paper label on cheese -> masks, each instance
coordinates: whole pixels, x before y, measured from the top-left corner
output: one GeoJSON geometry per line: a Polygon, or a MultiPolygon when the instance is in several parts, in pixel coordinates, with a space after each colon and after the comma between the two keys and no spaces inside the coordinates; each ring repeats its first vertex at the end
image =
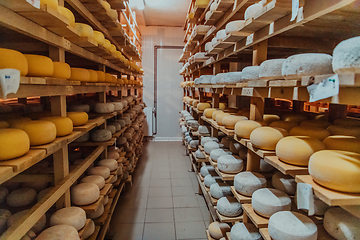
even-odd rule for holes
{"type": "Polygon", "coordinates": [[[40,0],[26,0],[26,1],[35,7],[35,8],[40,9],[40,0]]]}
{"type": "Polygon", "coordinates": [[[291,19],[290,21],[296,20],[294,19],[297,17],[299,6],[299,0],[292,0],[292,14],[291,19]]]}
{"type": "Polygon", "coordinates": [[[305,183],[297,183],[297,190],[296,194],[297,200],[297,205],[298,209],[303,209],[308,210],[308,215],[311,216],[315,214],[314,201],[314,199],[312,185],[305,183]]]}
{"type": "Polygon", "coordinates": [[[6,96],[10,93],[14,93],[14,94],[18,91],[20,83],[20,71],[16,69],[0,69],[0,84],[2,91],[3,94],[3,98],[6,99],[6,96]]]}
{"type": "Polygon", "coordinates": [[[307,87],[310,97],[309,102],[314,102],[323,99],[331,97],[339,94],[339,77],[337,74],[323,80],[318,84],[314,84],[307,87]]]}

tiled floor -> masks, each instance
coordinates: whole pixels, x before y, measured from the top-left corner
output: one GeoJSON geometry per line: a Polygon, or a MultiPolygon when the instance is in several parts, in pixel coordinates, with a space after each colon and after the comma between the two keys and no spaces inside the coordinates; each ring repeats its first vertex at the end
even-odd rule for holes
{"type": "Polygon", "coordinates": [[[145,144],[143,154],[139,161],[133,176],[133,185],[127,189],[125,193],[121,195],[111,223],[111,231],[115,233],[113,240],[161,240],[184,239],[206,239],[205,229],[209,224],[210,216],[203,197],[196,194],[198,190],[198,185],[195,174],[188,171],[190,168],[190,161],[188,156],[185,156],[185,150],[181,142],[150,142],[145,144]]]}

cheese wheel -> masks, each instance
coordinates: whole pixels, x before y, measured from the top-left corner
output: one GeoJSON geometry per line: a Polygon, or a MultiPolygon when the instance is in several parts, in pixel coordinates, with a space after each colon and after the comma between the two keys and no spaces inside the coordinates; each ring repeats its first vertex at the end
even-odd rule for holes
{"type": "Polygon", "coordinates": [[[0,129],[4,128],[8,128],[10,125],[8,122],[4,121],[0,121],[0,129]]]}
{"type": "Polygon", "coordinates": [[[73,226],[67,225],[57,225],[46,229],[39,235],[37,236],[35,240],[65,240],[63,239],[70,240],[80,240],[80,238],[78,234],[78,232],[73,226]]]}
{"type": "Polygon", "coordinates": [[[245,20],[253,18],[255,18],[256,14],[262,10],[263,6],[261,2],[257,3],[251,5],[245,10],[244,17],[245,20]]]}
{"type": "Polygon", "coordinates": [[[211,118],[214,111],[216,111],[216,109],[214,108],[207,108],[206,110],[205,108],[203,115],[207,118],[211,118]]]}
{"type": "MultiPolygon", "coordinates": [[[[21,223],[21,219],[31,211],[28,209],[26,210],[25,210],[18,212],[10,217],[8,220],[7,224],[8,228],[18,225],[21,223]]],[[[46,215],[42,215],[40,219],[35,223],[31,229],[33,232],[37,233],[43,230],[46,224],[46,215]]]]}
{"type": "Polygon", "coordinates": [[[108,158],[115,159],[119,159],[120,156],[119,153],[115,150],[111,151],[108,151],[108,158]]]}
{"type": "Polygon", "coordinates": [[[222,125],[226,126],[225,127],[225,128],[230,129],[234,129],[236,123],[240,121],[248,120],[247,117],[242,116],[238,116],[228,115],[226,116],[224,116],[222,120],[222,125]]]}
{"type": "Polygon", "coordinates": [[[205,159],[206,158],[202,152],[198,149],[195,153],[196,158],[201,159],[205,159]]]}
{"type": "Polygon", "coordinates": [[[52,77],[56,78],[69,79],[71,75],[71,70],[70,66],[66,63],[60,62],[53,62],[53,69],[54,69],[52,77]]]}
{"type": "Polygon", "coordinates": [[[8,194],[9,194],[9,190],[7,188],[0,186],[0,204],[4,202],[5,201],[8,194]]]}
{"type": "Polygon", "coordinates": [[[96,113],[110,113],[114,112],[114,105],[111,103],[96,103],[94,109],[96,113]]]}
{"type": "Polygon", "coordinates": [[[96,71],[96,72],[98,76],[98,82],[105,82],[105,73],[101,71],[96,71]]]}
{"type": "Polygon", "coordinates": [[[219,199],[217,203],[217,211],[222,215],[228,217],[236,217],[242,214],[242,206],[238,201],[237,199],[231,196],[227,196],[219,199]]]}
{"type": "Polygon", "coordinates": [[[127,139],[124,137],[121,137],[117,138],[117,145],[119,146],[123,145],[127,143],[127,139]]]}
{"type": "Polygon", "coordinates": [[[201,125],[203,126],[199,126],[198,129],[199,134],[204,135],[202,136],[210,134],[209,129],[205,126],[201,125]]]}
{"type": "Polygon", "coordinates": [[[307,120],[307,119],[306,115],[299,113],[291,113],[283,115],[281,119],[284,121],[290,122],[294,122],[298,124],[299,124],[303,121],[307,120]]]}
{"type": "Polygon", "coordinates": [[[87,123],[88,121],[88,114],[85,112],[67,112],[67,117],[70,118],[73,124],[73,126],[81,126],[87,123]]]}
{"type": "Polygon", "coordinates": [[[305,120],[300,123],[300,126],[310,127],[321,128],[325,128],[325,129],[331,125],[332,124],[326,121],[320,120],[305,120]]]}
{"type": "Polygon", "coordinates": [[[31,146],[37,145],[41,145],[49,143],[55,140],[56,136],[56,127],[54,123],[50,121],[36,120],[38,121],[28,121],[16,123],[12,127],[20,129],[26,132],[29,137],[31,146]]]}
{"type": "Polygon", "coordinates": [[[241,223],[236,223],[231,229],[230,235],[231,239],[232,240],[261,240],[262,238],[258,230],[253,224],[249,223],[245,223],[239,222],[241,223]]]}
{"type": "Polygon", "coordinates": [[[230,155],[222,155],[224,156],[220,156],[217,161],[217,166],[218,168],[221,172],[233,174],[238,173],[242,171],[244,166],[243,160],[236,156],[230,155]]]}
{"type": "Polygon", "coordinates": [[[67,113],[72,112],[86,112],[86,113],[90,111],[90,106],[87,104],[76,104],[68,106],[68,110],[69,112],[67,113]]]}
{"type": "Polygon", "coordinates": [[[45,118],[41,118],[40,120],[50,121],[51,122],[55,124],[56,128],[56,136],[59,137],[65,136],[71,134],[73,130],[73,123],[71,119],[67,117],[47,117],[45,118]]]}
{"type": "Polygon", "coordinates": [[[285,121],[275,121],[269,124],[270,127],[282,128],[286,130],[288,132],[290,132],[291,129],[299,125],[295,122],[285,121]]]}
{"type": "Polygon", "coordinates": [[[333,237],[340,240],[355,239],[360,239],[360,228],[359,230],[360,219],[354,216],[348,212],[339,207],[332,207],[325,213],[324,218],[324,227],[327,232],[333,237]]]}
{"type": "Polygon", "coordinates": [[[291,198],[285,193],[276,189],[268,188],[262,188],[260,189],[255,191],[252,195],[252,201],[251,203],[253,208],[255,212],[262,216],[266,218],[268,218],[275,213],[281,211],[290,211],[291,209],[291,198]]]}
{"type": "Polygon", "coordinates": [[[340,150],[353,152],[358,153],[360,154],[360,139],[352,136],[346,136],[337,135],[333,136],[330,136],[324,139],[323,143],[328,150],[340,150]]]}
{"type": "Polygon", "coordinates": [[[360,121],[356,119],[347,118],[344,118],[340,119],[335,119],[334,122],[335,125],[340,125],[352,127],[360,127],[360,121]]]}
{"type": "Polygon", "coordinates": [[[204,178],[204,185],[209,188],[210,188],[212,184],[216,183],[217,180],[221,180],[220,177],[219,178],[215,172],[214,175],[210,174],[206,175],[204,178]]]}
{"type": "Polygon", "coordinates": [[[216,116],[221,113],[225,113],[221,110],[215,110],[212,114],[212,119],[215,120],[216,120],[216,116]]]}
{"type": "Polygon", "coordinates": [[[226,236],[226,232],[230,232],[231,229],[229,225],[225,223],[217,222],[212,222],[208,227],[208,229],[209,233],[212,238],[219,239],[226,236]]]}
{"type": "Polygon", "coordinates": [[[228,23],[227,24],[225,28],[226,32],[226,34],[230,33],[237,32],[242,29],[245,25],[245,21],[243,20],[235,20],[237,21],[232,21],[228,23]]]}
{"type": "Polygon", "coordinates": [[[274,214],[270,217],[268,226],[268,230],[270,235],[272,239],[281,240],[297,239],[300,240],[318,240],[317,227],[312,220],[308,217],[299,213],[295,212],[286,211],[282,211],[274,214]]]}
{"type": "Polygon", "coordinates": [[[96,71],[95,70],[91,70],[89,69],[88,71],[90,75],[90,77],[88,81],[89,82],[97,82],[98,80],[98,76],[96,71]]]}
{"type": "Polygon", "coordinates": [[[244,82],[249,81],[255,81],[260,79],[259,75],[260,67],[261,66],[249,66],[244,68],[243,67],[242,74],[242,78],[244,82]]]}
{"type": "Polygon", "coordinates": [[[215,169],[210,165],[204,165],[206,166],[202,166],[200,169],[200,174],[204,177],[210,174],[210,173],[214,173],[215,171],[215,169]]]}
{"type": "Polygon", "coordinates": [[[360,137],[360,127],[343,126],[341,125],[331,125],[325,130],[329,131],[331,135],[342,135],[349,136],[360,137]]]}
{"type": "Polygon", "coordinates": [[[105,142],[111,140],[112,136],[111,131],[106,129],[98,129],[91,132],[91,140],[95,142],[105,142]]]}
{"type": "Polygon", "coordinates": [[[348,39],[341,42],[336,46],[333,52],[333,56],[332,67],[335,73],[339,74],[340,73],[360,73],[360,63],[358,58],[359,54],[359,46],[360,38],[358,37],[354,37],[349,39],[348,39]]]}
{"type": "Polygon", "coordinates": [[[91,168],[87,171],[89,175],[99,175],[103,177],[105,179],[107,179],[110,175],[110,169],[108,167],[102,166],[99,166],[91,168]]]}
{"type": "Polygon", "coordinates": [[[6,209],[0,209],[0,234],[4,233],[6,231],[7,227],[7,222],[8,220],[11,216],[12,215],[10,211],[6,209]]]}
{"type": "Polygon", "coordinates": [[[227,155],[231,155],[231,152],[227,150],[221,149],[215,149],[210,152],[210,157],[214,162],[218,162],[217,161],[220,156],[227,155]]]}
{"type": "Polygon", "coordinates": [[[211,142],[219,142],[219,140],[217,138],[213,137],[202,137],[201,140],[201,144],[203,147],[206,143],[211,142]]]}
{"type": "Polygon", "coordinates": [[[223,126],[223,122],[222,121],[225,116],[229,116],[231,114],[227,113],[220,113],[216,115],[216,121],[218,125],[223,126]]]}
{"type": "Polygon", "coordinates": [[[90,78],[90,74],[88,70],[83,68],[71,68],[71,75],[69,79],[70,80],[86,82],[88,82],[90,78]]]}
{"type": "Polygon", "coordinates": [[[35,190],[31,188],[20,188],[10,192],[6,199],[7,205],[8,205],[12,207],[24,207],[29,205],[35,202],[37,194],[35,190]]]}
{"type": "Polygon", "coordinates": [[[28,54],[24,54],[27,60],[28,66],[28,71],[27,76],[40,77],[51,77],[53,74],[54,70],[54,66],[53,62],[49,57],[37,55],[28,54]]]}
{"type": "Polygon", "coordinates": [[[280,172],[276,172],[272,177],[272,186],[276,189],[286,193],[287,194],[291,195],[295,195],[296,191],[297,184],[294,178],[288,175],[285,175],[280,172]]]}
{"type": "Polygon", "coordinates": [[[42,4],[46,4],[46,5],[51,7],[55,9],[58,9],[59,5],[58,7],[58,0],[40,0],[41,5],[42,4]]]}
{"type": "Polygon", "coordinates": [[[64,7],[60,6],[58,6],[58,12],[66,18],[68,19],[70,27],[71,26],[75,26],[75,17],[73,13],[68,9],[64,7]]]}
{"type": "Polygon", "coordinates": [[[106,128],[108,130],[112,133],[110,134],[115,134],[116,133],[116,129],[114,125],[107,125],[106,128]]]}
{"type": "Polygon", "coordinates": [[[264,114],[263,117],[263,123],[264,121],[266,125],[268,125],[275,121],[279,121],[280,119],[281,118],[277,115],[271,114],[264,114]]]}
{"type": "Polygon", "coordinates": [[[84,230],[81,237],[83,238],[81,239],[86,239],[90,237],[95,231],[95,224],[93,220],[90,220],[89,224],[87,226],[84,230]]]}
{"type": "Polygon", "coordinates": [[[99,208],[94,212],[89,212],[85,215],[87,215],[87,218],[91,219],[95,219],[98,218],[103,215],[104,211],[104,205],[102,204],[100,204],[99,208]]]}
{"type": "Polygon", "coordinates": [[[197,105],[197,109],[200,111],[203,111],[208,108],[211,108],[211,104],[207,103],[200,103],[197,105]]]}
{"type": "Polygon", "coordinates": [[[211,141],[212,142],[207,142],[204,146],[204,151],[208,154],[210,154],[212,150],[220,148],[220,145],[218,143],[211,141]]]}
{"type": "Polygon", "coordinates": [[[243,138],[249,139],[250,137],[251,132],[255,129],[261,127],[261,124],[255,121],[250,120],[247,120],[243,121],[238,121],[235,125],[235,133],[238,137],[243,138]]]}
{"type": "Polygon", "coordinates": [[[250,141],[255,147],[266,150],[274,150],[276,149],[276,145],[280,139],[287,136],[287,132],[283,129],[279,128],[267,127],[261,127],[259,128],[255,128],[250,135],[250,141]]]}
{"type": "Polygon", "coordinates": [[[102,159],[104,160],[100,160],[98,163],[99,166],[104,166],[109,168],[111,172],[112,171],[117,170],[118,166],[118,164],[116,160],[114,159],[102,159]]]}
{"type": "Polygon", "coordinates": [[[282,66],[286,59],[273,59],[271,60],[267,60],[261,63],[260,65],[259,76],[261,79],[268,80],[283,79],[282,72],[282,66]]]}
{"type": "Polygon", "coordinates": [[[78,230],[82,229],[85,225],[86,219],[86,214],[84,210],[82,208],[78,207],[67,207],[60,209],[53,214],[52,215],[50,219],[50,226],[60,225],[64,224],[69,225],[74,227],[78,230]]]}
{"type": "Polygon", "coordinates": [[[316,127],[302,126],[294,126],[290,131],[290,135],[295,136],[307,136],[318,139],[318,140],[322,141],[331,134],[330,133],[330,132],[323,128],[316,127]]]}
{"type": "Polygon", "coordinates": [[[94,39],[98,44],[103,46],[105,42],[105,38],[103,34],[104,33],[102,33],[98,31],[93,31],[94,35],[94,39]]]}
{"type": "Polygon", "coordinates": [[[103,47],[107,49],[108,50],[110,50],[111,46],[111,42],[107,39],[106,40],[105,38],[103,47]]]}
{"type": "Polygon", "coordinates": [[[25,131],[18,129],[12,129],[8,128],[10,129],[0,129],[0,160],[6,160],[19,157],[25,154],[29,151],[30,147],[30,141],[29,137],[25,131]]]}
{"type": "Polygon", "coordinates": [[[351,152],[336,150],[323,150],[315,153],[310,157],[309,166],[309,172],[312,177],[314,181],[321,185],[334,190],[338,191],[354,193],[360,193],[360,154],[351,152]]]}
{"type": "Polygon", "coordinates": [[[75,23],[74,26],[78,31],[80,36],[83,37],[88,37],[94,39],[94,35],[93,28],[90,26],[86,24],[80,23],[75,23]]]}
{"type": "Polygon", "coordinates": [[[80,180],[82,181],[79,182],[84,183],[94,183],[100,188],[98,189],[102,189],[105,185],[105,180],[102,176],[98,175],[89,175],[91,176],[87,176],[80,180]]]}
{"type": "Polygon", "coordinates": [[[53,188],[51,187],[44,189],[37,194],[37,200],[38,202],[48,194],[53,188]]]}
{"type": "Polygon", "coordinates": [[[16,69],[20,71],[20,75],[25,77],[28,73],[28,65],[27,58],[20,52],[14,50],[8,49],[0,48],[0,69],[9,68],[16,69]]]}
{"type": "Polygon", "coordinates": [[[226,196],[232,196],[232,194],[231,189],[229,185],[225,183],[220,181],[216,181],[216,183],[212,184],[210,187],[210,192],[211,196],[217,199],[219,199],[226,196]]]}
{"type": "Polygon", "coordinates": [[[233,141],[233,138],[229,136],[227,136],[221,139],[221,144],[225,145],[224,146],[224,148],[229,148],[230,143],[233,141]]]}
{"type": "Polygon", "coordinates": [[[236,191],[243,195],[248,196],[252,196],[253,193],[257,190],[263,188],[265,188],[267,183],[266,178],[262,175],[258,173],[245,171],[245,172],[238,173],[234,178],[234,187],[236,191]]]}
{"type": "Polygon", "coordinates": [[[100,195],[100,191],[98,186],[94,183],[80,183],[71,188],[71,200],[73,204],[81,206],[91,204],[95,202],[99,199],[100,195]]]}
{"type": "Polygon", "coordinates": [[[227,104],[225,103],[219,103],[219,108],[220,110],[224,110],[227,106],[227,104]]]}
{"type": "Polygon", "coordinates": [[[307,166],[310,156],[317,151],[324,150],[325,148],[324,144],[319,140],[315,138],[306,136],[290,136],[282,138],[277,144],[276,147],[276,154],[281,161],[291,164],[301,166],[307,166]]]}

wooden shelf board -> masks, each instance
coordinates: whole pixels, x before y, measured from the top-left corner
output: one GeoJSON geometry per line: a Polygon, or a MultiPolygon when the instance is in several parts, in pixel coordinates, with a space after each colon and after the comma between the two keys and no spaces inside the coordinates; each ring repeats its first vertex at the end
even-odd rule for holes
{"type": "Polygon", "coordinates": [[[251,197],[247,196],[245,196],[237,192],[234,186],[231,186],[231,190],[234,196],[239,202],[239,203],[243,204],[247,204],[251,203],[251,197]]]}
{"type": "Polygon", "coordinates": [[[197,158],[195,152],[192,152],[193,157],[197,163],[206,162],[207,162],[209,161],[205,158],[199,159],[201,158],[197,158]]]}
{"type": "Polygon", "coordinates": [[[211,165],[212,166],[215,168],[213,169],[217,168],[217,162],[213,161],[209,155],[207,158],[211,165]]]}
{"type": "Polygon", "coordinates": [[[216,209],[216,213],[218,217],[220,222],[231,223],[238,222],[242,222],[243,220],[243,215],[235,217],[228,217],[221,215],[216,209]]]}
{"type": "Polygon", "coordinates": [[[214,238],[212,238],[208,230],[206,230],[207,239],[210,240],[217,240],[214,238]]]}
{"type": "Polygon", "coordinates": [[[98,200],[94,203],[89,205],[83,206],[77,206],[83,209],[86,213],[92,213],[96,212],[99,208],[103,201],[104,196],[100,196],[98,200]]]}
{"type": "Polygon", "coordinates": [[[108,196],[110,198],[114,198],[116,194],[118,191],[117,189],[112,189],[108,196]]]}
{"type": "Polygon", "coordinates": [[[270,23],[275,21],[281,18],[290,13],[291,13],[292,7],[291,3],[289,2],[283,2],[275,0],[273,0],[264,7],[261,12],[259,12],[255,15],[255,19],[259,21],[264,21],[262,22],[270,23]]]}
{"type": "Polygon", "coordinates": [[[108,217],[109,219],[110,209],[111,205],[113,201],[113,198],[109,198],[109,199],[108,203],[104,206],[104,213],[98,218],[94,219],[94,221],[95,225],[99,226],[100,224],[100,226],[104,225],[107,219],[108,217]]]}
{"type": "Polygon", "coordinates": [[[85,232],[85,228],[86,230],[90,225],[89,226],[91,219],[86,219],[86,221],[84,227],[78,231],[79,233],[80,240],[81,239],[85,239],[82,237],[84,230],[85,232]]]}
{"type": "Polygon", "coordinates": [[[265,161],[281,172],[286,175],[290,175],[290,176],[294,177],[297,175],[308,175],[308,168],[306,167],[297,166],[288,164],[283,162],[279,160],[277,156],[266,156],[264,159],[265,161]]]}
{"type": "Polygon", "coordinates": [[[115,176],[114,175],[110,175],[105,181],[106,184],[110,184],[110,183],[115,176]]]}
{"type": "Polygon", "coordinates": [[[108,183],[109,184],[105,184],[105,185],[100,191],[100,195],[104,196],[105,195],[106,195],[110,192],[112,188],[112,184],[108,183]]]}
{"type": "Polygon", "coordinates": [[[272,240],[272,237],[271,239],[270,235],[268,231],[268,228],[260,228],[259,231],[264,240],[272,240]]]}
{"type": "Polygon", "coordinates": [[[105,119],[101,117],[96,117],[98,118],[91,119],[90,118],[86,124],[82,126],[78,126],[74,127],[74,131],[77,131],[88,132],[94,128],[101,125],[105,122],[105,119]]]}
{"type": "MultiPolygon", "coordinates": [[[[211,202],[213,206],[217,206],[218,199],[215,198],[211,196],[210,191],[209,191],[204,194],[208,194],[211,200],[211,202]]],[[[205,189],[205,184],[204,187],[205,189]]]]}
{"type": "Polygon", "coordinates": [[[244,146],[247,147],[248,143],[250,143],[250,139],[239,138],[235,133],[234,135],[234,140],[235,140],[244,146]]]}
{"type": "Polygon", "coordinates": [[[226,135],[230,136],[234,136],[235,134],[235,130],[225,128],[224,126],[219,126],[219,130],[226,134],[226,135]]]}
{"type": "Polygon", "coordinates": [[[224,173],[220,171],[217,167],[214,167],[216,172],[223,181],[234,180],[234,179],[237,174],[238,173],[234,174],[224,173]]]}
{"type": "Polygon", "coordinates": [[[228,34],[222,41],[225,43],[232,43],[234,44],[239,41],[245,38],[250,35],[252,34],[250,32],[246,32],[240,31],[242,32],[238,31],[240,32],[233,32],[228,34]]]}
{"type": "Polygon", "coordinates": [[[73,147],[80,146],[91,146],[89,147],[94,146],[111,146],[115,144],[116,140],[116,138],[112,138],[111,140],[104,142],[85,142],[79,143],[73,142],[75,143],[70,144],[70,146],[75,146],[73,147]]]}
{"type": "Polygon", "coordinates": [[[247,146],[248,148],[249,149],[262,158],[266,157],[267,156],[272,156],[276,155],[275,151],[272,151],[264,150],[254,147],[251,142],[248,142],[247,146]]]}
{"type": "MultiPolygon", "coordinates": [[[[100,228],[100,226],[95,226],[95,230],[93,234],[88,238],[86,239],[89,240],[96,240],[98,235],[100,231],[101,226],[100,228]]],[[[82,238],[81,240],[83,240],[82,238]]]]}
{"type": "Polygon", "coordinates": [[[269,219],[263,217],[257,214],[254,210],[251,204],[243,204],[242,207],[244,211],[248,216],[253,223],[257,228],[266,228],[268,225],[269,219]]]}

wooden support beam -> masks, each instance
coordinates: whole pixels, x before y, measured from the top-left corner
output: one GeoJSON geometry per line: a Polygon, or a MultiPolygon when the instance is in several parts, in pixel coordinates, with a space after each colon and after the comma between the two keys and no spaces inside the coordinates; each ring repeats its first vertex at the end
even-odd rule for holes
{"type": "Polygon", "coordinates": [[[264,108],[264,101],[262,98],[258,97],[251,97],[250,112],[250,120],[261,121],[263,120],[264,108]]]}
{"type": "Polygon", "coordinates": [[[268,41],[267,39],[259,43],[254,45],[253,48],[253,60],[252,65],[255,66],[259,66],[263,61],[267,60],[267,55],[268,41]]]}
{"type": "Polygon", "coordinates": [[[66,97],[65,95],[61,95],[59,96],[51,96],[51,111],[53,116],[60,116],[65,117],[66,115],[66,97]]]}
{"type": "Polygon", "coordinates": [[[64,62],[65,62],[65,50],[62,48],[60,48],[49,45],[49,56],[53,61],[64,62]]]}
{"type": "Polygon", "coordinates": [[[222,63],[218,62],[214,64],[213,67],[213,75],[215,75],[221,72],[221,64],[222,63]]]}
{"type": "Polygon", "coordinates": [[[217,93],[213,93],[212,96],[212,107],[215,108],[219,108],[219,94],[217,93]]]}
{"type": "Polygon", "coordinates": [[[259,156],[252,151],[253,150],[248,149],[247,158],[247,164],[246,171],[257,172],[261,171],[260,170],[260,160],[261,160],[260,156],[259,156]]]}
{"type": "MultiPolygon", "coordinates": [[[[57,184],[61,182],[69,173],[68,151],[68,150],[67,146],[65,146],[53,154],[54,174],[54,180],[55,184],[57,184]]],[[[64,194],[56,203],[57,210],[58,209],[65,207],[71,207],[70,190],[69,188],[64,194]]]]}
{"type": "Polygon", "coordinates": [[[330,103],[329,106],[329,122],[333,123],[332,122],[336,119],[345,118],[347,117],[347,105],[338,104],[334,104],[330,103]]]}

